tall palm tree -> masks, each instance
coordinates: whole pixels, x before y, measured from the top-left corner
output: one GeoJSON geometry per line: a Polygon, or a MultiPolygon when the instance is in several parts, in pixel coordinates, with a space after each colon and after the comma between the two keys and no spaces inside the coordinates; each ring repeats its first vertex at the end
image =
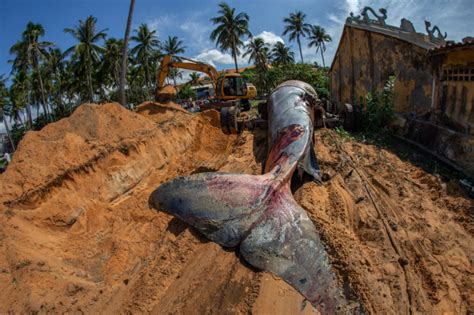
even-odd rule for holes
{"type": "Polygon", "coordinates": [[[134,8],[135,0],[131,0],[129,10],[124,38],[121,67],[120,86],[119,88],[120,92],[120,101],[123,106],[126,106],[126,99],[125,88],[126,74],[128,67],[127,68],[128,51],[127,53],[128,47],[128,41],[131,27],[134,8]]]}
{"type": "MultiPolygon", "coordinates": [[[[40,69],[40,64],[46,60],[48,56],[47,48],[53,46],[52,42],[40,41],[40,37],[44,36],[45,32],[42,25],[30,22],[27,25],[25,30],[22,35],[22,40],[11,47],[9,52],[23,57],[18,58],[27,64],[24,64],[27,74],[31,69],[34,73],[34,77],[38,80],[41,103],[46,117],[49,116],[44,85],[44,81],[40,69]]],[[[30,84],[30,89],[34,89],[34,84],[30,84]]]]}
{"type": "Polygon", "coordinates": [[[46,64],[45,69],[46,74],[49,79],[50,88],[49,93],[52,99],[52,103],[56,104],[56,108],[60,117],[64,117],[66,114],[66,110],[64,106],[63,97],[64,82],[65,70],[66,64],[63,58],[63,54],[59,48],[50,48],[48,54],[48,59],[46,64]]]}
{"type": "Polygon", "coordinates": [[[109,87],[119,88],[120,84],[120,80],[122,60],[123,44],[123,40],[119,39],[112,38],[108,38],[105,42],[105,47],[103,55],[103,59],[101,63],[101,77],[103,82],[109,87]]]}
{"type": "Polygon", "coordinates": [[[13,151],[15,151],[15,147],[12,139],[10,129],[8,124],[7,117],[9,113],[9,93],[5,83],[6,80],[3,75],[0,75],[0,121],[3,121],[6,129],[7,135],[12,146],[13,151]]]}
{"type": "Polygon", "coordinates": [[[248,44],[244,46],[246,50],[242,57],[249,57],[249,64],[253,61],[256,66],[262,69],[266,70],[266,66],[268,59],[269,53],[269,49],[268,44],[266,44],[262,38],[256,38],[252,39],[248,44]]]}
{"type": "Polygon", "coordinates": [[[79,25],[73,29],[65,27],[64,32],[71,34],[79,42],[65,51],[66,56],[72,54],[72,58],[77,75],[83,75],[86,82],[90,101],[94,103],[93,75],[96,71],[94,67],[100,62],[100,54],[104,51],[103,47],[99,45],[100,40],[105,40],[107,28],[98,32],[96,30],[97,19],[90,15],[85,21],[79,20],[79,25]]]}
{"type": "MultiPolygon", "coordinates": [[[[23,84],[27,87],[28,91],[32,85],[30,81],[31,81],[31,75],[29,75],[29,63],[27,50],[28,44],[23,41],[19,41],[13,45],[10,49],[10,54],[14,54],[15,58],[9,61],[12,65],[12,69],[11,74],[19,77],[24,80],[23,84]]],[[[32,102],[29,100],[26,105],[27,119],[27,128],[32,128],[33,122],[31,107],[32,102]]],[[[28,93],[28,97],[30,98],[32,93],[28,93]]]]}
{"type": "Polygon", "coordinates": [[[137,45],[130,51],[135,58],[135,62],[138,63],[141,68],[143,68],[145,76],[145,83],[148,90],[148,94],[150,94],[152,90],[151,81],[151,73],[152,59],[160,43],[156,35],[156,30],[151,31],[148,27],[148,25],[143,23],[138,28],[136,36],[131,37],[131,40],[137,42],[137,45]]]}
{"type": "Polygon", "coordinates": [[[271,57],[272,58],[272,62],[276,65],[285,65],[289,64],[294,63],[294,52],[292,52],[288,46],[281,42],[277,42],[274,46],[271,52],[272,52],[271,57]]]}
{"type": "Polygon", "coordinates": [[[249,63],[253,61],[256,67],[257,80],[258,90],[262,92],[267,90],[269,79],[268,75],[267,62],[269,58],[269,48],[262,38],[253,38],[248,44],[244,46],[246,50],[243,57],[249,57],[249,63]]]}
{"type": "Polygon", "coordinates": [[[187,48],[181,40],[176,36],[170,37],[172,36],[168,36],[168,37],[164,43],[162,48],[164,53],[173,55],[178,54],[184,53],[186,48],[187,48]]]}
{"type": "Polygon", "coordinates": [[[19,123],[24,126],[25,125],[21,116],[22,115],[22,111],[25,107],[28,102],[28,91],[26,83],[28,81],[23,77],[27,75],[22,72],[18,72],[12,79],[12,83],[10,87],[9,99],[10,99],[9,113],[10,117],[14,120],[16,124],[19,123]]]}
{"type": "Polygon", "coordinates": [[[303,12],[299,11],[294,12],[289,14],[291,15],[283,20],[286,24],[284,30],[283,35],[289,34],[289,40],[292,41],[296,40],[298,44],[299,50],[300,52],[301,62],[304,63],[302,52],[301,43],[301,37],[305,37],[310,30],[310,24],[304,22],[306,16],[303,12]]]}
{"type": "Polygon", "coordinates": [[[310,33],[308,38],[310,41],[307,47],[311,47],[315,46],[316,48],[316,53],[320,50],[322,58],[323,63],[323,67],[325,67],[324,52],[326,49],[325,43],[328,42],[332,41],[332,38],[326,33],[324,28],[320,26],[316,25],[312,25],[310,28],[310,33]]]}
{"type": "Polygon", "coordinates": [[[242,47],[243,43],[241,39],[244,36],[251,36],[248,25],[249,23],[249,17],[246,13],[242,12],[235,14],[235,8],[232,8],[227,4],[223,2],[219,4],[220,10],[217,12],[221,15],[210,19],[213,24],[218,26],[211,32],[210,39],[216,42],[216,44],[223,52],[230,51],[234,60],[236,72],[238,72],[237,56],[240,55],[240,47],[242,47]]]}

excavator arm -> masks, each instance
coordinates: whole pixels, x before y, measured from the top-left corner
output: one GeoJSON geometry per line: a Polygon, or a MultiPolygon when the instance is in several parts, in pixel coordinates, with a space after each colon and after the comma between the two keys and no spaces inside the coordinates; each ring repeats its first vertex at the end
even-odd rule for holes
{"type": "Polygon", "coordinates": [[[182,57],[178,57],[178,61],[173,61],[173,55],[165,55],[162,60],[160,67],[157,74],[157,90],[163,88],[165,80],[168,75],[171,68],[176,68],[189,70],[199,72],[203,72],[209,76],[214,86],[216,85],[218,74],[217,70],[212,66],[208,64],[190,59],[182,57]]]}

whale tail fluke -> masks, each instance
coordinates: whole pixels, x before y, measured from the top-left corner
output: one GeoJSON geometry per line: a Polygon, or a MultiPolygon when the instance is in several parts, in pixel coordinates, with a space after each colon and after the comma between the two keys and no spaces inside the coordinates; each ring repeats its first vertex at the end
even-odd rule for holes
{"type": "Polygon", "coordinates": [[[202,173],[178,178],[162,185],[153,192],[150,198],[150,206],[176,216],[194,227],[214,242],[226,247],[240,246],[240,251],[244,259],[256,268],[271,272],[279,276],[295,288],[323,313],[334,313],[342,300],[329,264],[328,256],[312,223],[305,212],[294,200],[287,182],[281,182],[278,178],[278,170],[262,175],[251,175],[216,173],[202,173]]]}

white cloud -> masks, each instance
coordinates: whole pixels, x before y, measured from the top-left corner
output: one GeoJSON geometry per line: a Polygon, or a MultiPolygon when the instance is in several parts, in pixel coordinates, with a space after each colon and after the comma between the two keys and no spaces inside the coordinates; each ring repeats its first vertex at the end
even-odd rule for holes
{"type": "Polygon", "coordinates": [[[157,18],[152,19],[146,22],[151,30],[155,30],[156,31],[158,35],[162,36],[163,34],[163,29],[164,29],[174,24],[176,17],[171,15],[164,15],[157,18]]]}
{"type": "MultiPolygon", "coordinates": [[[[203,51],[198,55],[193,59],[195,59],[212,65],[216,68],[216,62],[217,64],[228,65],[233,65],[234,61],[231,55],[226,53],[222,53],[222,52],[216,49],[210,49],[212,50],[207,50],[203,51]]],[[[240,57],[238,57],[237,60],[239,64],[242,64],[246,62],[240,57]]]]}
{"type": "Polygon", "coordinates": [[[271,46],[275,45],[277,42],[281,42],[284,43],[284,42],[283,38],[279,36],[272,32],[268,31],[264,31],[259,34],[253,37],[257,38],[261,38],[262,39],[271,46]]]}
{"type": "Polygon", "coordinates": [[[213,46],[209,38],[212,27],[209,23],[203,23],[202,20],[204,13],[205,12],[197,11],[187,18],[184,22],[179,25],[179,29],[187,35],[185,36],[192,41],[192,44],[198,51],[206,49],[208,47],[213,46]]]}

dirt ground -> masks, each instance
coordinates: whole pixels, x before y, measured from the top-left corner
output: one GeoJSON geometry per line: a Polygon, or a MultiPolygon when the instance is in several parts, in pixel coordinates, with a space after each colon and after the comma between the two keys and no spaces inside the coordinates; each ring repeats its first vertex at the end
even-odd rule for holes
{"type": "MultiPolygon", "coordinates": [[[[265,130],[246,131],[240,135],[224,136],[219,127],[218,112],[212,111],[192,115],[173,106],[146,103],[133,113],[115,104],[80,106],[71,117],[49,125],[38,132],[27,132],[6,172],[0,176],[0,313],[54,313],[73,312],[98,313],[220,314],[313,314],[317,312],[298,292],[276,277],[248,266],[234,249],[226,249],[208,241],[196,231],[165,213],[153,211],[148,205],[148,196],[160,184],[177,176],[206,171],[218,171],[260,174],[267,149],[265,130]]],[[[326,245],[333,265],[347,298],[361,304],[366,313],[375,314],[464,314],[474,312],[473,243],[473,201],[464,195],[456,182],[427,172],[389,150],[343,138],[333,131],[320,129],[315,132],[316,148],[321,167],[331,177],[321,187],[311,182],[294,185],[294,197],[308,212],[326,245]]]]}

